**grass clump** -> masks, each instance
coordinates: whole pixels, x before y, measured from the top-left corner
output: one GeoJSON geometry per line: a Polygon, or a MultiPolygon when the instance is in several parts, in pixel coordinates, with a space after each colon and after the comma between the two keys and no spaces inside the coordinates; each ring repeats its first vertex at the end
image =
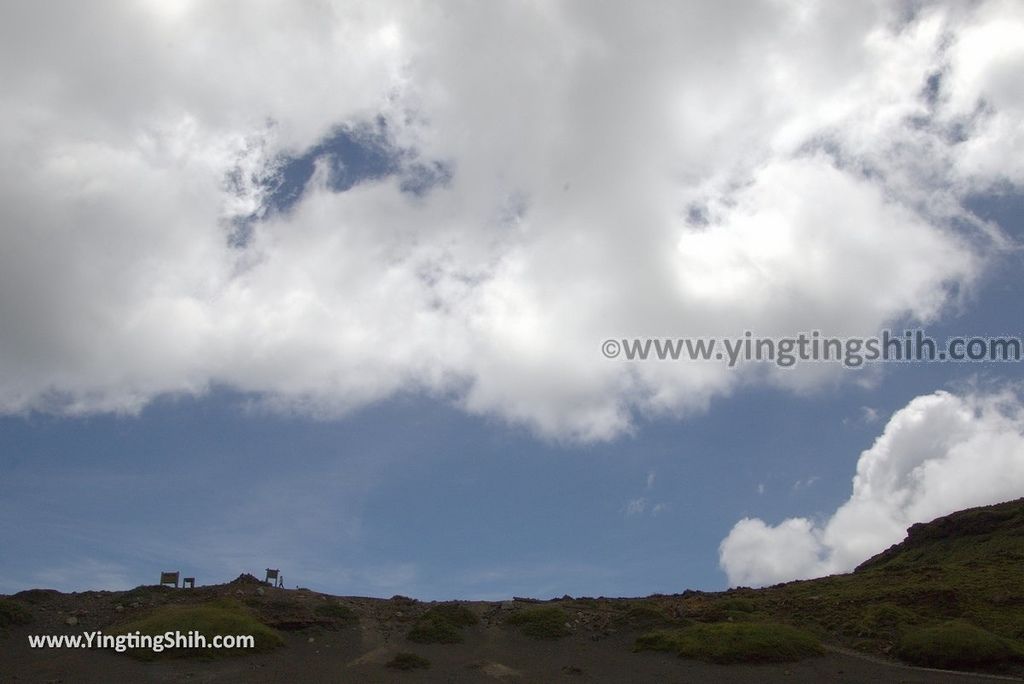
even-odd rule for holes
{"type": "Polygon", "coordinates": [[[781,624],[744,622],[728,623],[696,624],[680,630],[661,630],[648,633],[637,639],[635,650],[649,650],[673,652],[681,657],[692,658],[717,663],[749,663],[790,662],[821,654],[822,649],[817,639],[811,634],[790,626],[781,624]]]}
{"type": "Polygon", "coordinates": [[[328,619],[333,623],[339,625],[345,625],[357,623],[359,620],[358,614],[350,607],[335,603],[329,603],[323,605],[317,606],[314,612],[319,617],[328,619]]]}
{"type": "Polygon", "coordinates": [[[195,657],[210,658],[222,656],[246,654],[271,650],[283,645],[283,640],[279,634],[256,619],[246,608],[236,601],[224,599],[193,606],[164,606],[139,619],[120,626],[113,634],[128,634],[138,632],[142,634],[157,637],[175,631],[187,636],[192,630],[202,635],[209,645],[215,636],[254,636],[255,648],[197,648],[193,649],[172,647],[162,644],[166,648],[158,653],[148,648],[128,651],[135,657],[148,660],[157,657],[195,657]]]}
{"type": "Polygon", "coordinates": [[[59,597],[61,595],[59,591],[51,589],[30,589],[16,593],[13,598],[20,602],[32,605],[40,604],[59,597]]]}
{"type": "Polygon", "coordinates": [[[406,637],[410,640],[419,643],[461,643],[463,639],[463,628],[477,624],[480,620],[470,609],[459,604],[452,603],[437,605],[427,610],[417,621],[406,637]]]}
{"type": "Polygon", "coordinates": [[[858,636],[873,638],[894,638],[899,636],[907,627],[920,621],[919,617],[907,608],[889,603],[884,603],[867,607],[856,629],[858,636]]]}
{"type": "Polygon", "coordinates": [[[677,623],[663,608],[653,601],[638,601],[627,604],[624,611],[613,618],[613,624],[620,626],[628,625],[635,626],[652,626],[660,624],[677,623]]]}
{"type": "Polygon", "coordinates": [[[401,606],[412,606],[418,604],[419,602],[417,599],[402,595],[396,594],[389,599],[391,602],[401,606]]]}
{"type": "Polygon", "coordinates": [[[572,604],[574,607],[593,610],[599,608],[601,604],[597,599],[590,597],[580,597],[573,600],[572,604]]]}
{"type": "Polygon", "coordinates": [[[908,631],[900,641],[896,654],[905,661],[919,665],[943,668],[989,668],[1022,659],[1022,651],[1011,642],[974,625],[961,621],[950,621],[937,625],[908,631]]]}
{"type": "Polygon", "coordinates": [[[755,612],[756,608],[755,602],[748,598],[735,597],[723,599],[717,603],[717,607],[722,610],[728,612],[751,613],[755,612]]]}
{"type": "Polygon", "coordinates": [[[30,611],[20,604],[14,601],[7,599],[0,599],[0,629],[15,625],[26,624],[32,621],[33,617],[30,611]]]}
{"type": "Polygon", "coordinates": [[[568,617],[563,609],[556,607],[541,607],[522,610],[508,617],[506,622],[519,627],[520,632],[527,636],[538,639],[554,639],[568,635],[571,631],[567,625],[568,617]]]}
{"type": "Polygon", "coordinates": [[[399,652],[386,665],[390,668],[406,671],[418,669],[430,669],[431,663],[428,659],[416,654],[407,652],[399,652]]]}
{"type": "Polygon", "coordinates": [[[418,621],[408,633],[407,638],[411,641],[419,643],[441,643],[446,644],[461,643],[464,639],[461,629],[445,620],[437,618],[425,618],[418,621]]]}
{"type": "Polygon", "coordinates": [[[448,603],[435,606],[429,609],[425,615],[442,618],[454,625],[460,627],[466,627],[478,624],[479,619],[475,613],[465,606],[455,603],[448,603]]]}
{"type": "Polygon", "coordinates": [[[121,600],[126,603],[137,602],[145,602],[152,601],[158,598],[166,598],[168,594],[178,590],[164,585],[141,585],[127,591],[121,596],[121,600]]]}

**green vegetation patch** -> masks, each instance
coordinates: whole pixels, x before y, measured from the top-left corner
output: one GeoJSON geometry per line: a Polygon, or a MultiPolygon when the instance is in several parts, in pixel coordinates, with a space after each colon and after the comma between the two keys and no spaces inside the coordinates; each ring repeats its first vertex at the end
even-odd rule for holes
{"type": "Polygon", "coordinates": [[[894,639],[904,632],[907,627],[920,622],[920,618],[913,612],[907,608],[889,603],[880,603],[866,608],[861,619],[857,625],[857,636],[882,639],[894,639]]]}
{"type": "Polygon", "coordinates": [[[160,585],[141,585],[123,593],[119,600],[126,603],[135,602],[146,602],[154,600],[167,598],[168,595],[178,590],[168,586],[160,585]]]}
{"type": "Polygon", "coordinates": [[[1005,639],[974,625],[961,621],[950,621],[938,625],[916,629],[907,632],[900,641],[896,654],[902,659],[918,665],[942,668],[990,668],[1024,658],[1019,647],[1005,639]]]}
{"type": "Polygon", "coordinates": [[[581,597],[573,600],[572,605],[577,608],[588,609],[593,610],[601,607],[601,602],[594,598],[590,597],[581,597]]]}
{"type": "Polygon", "coordinates": [[[171,632],[177,632],[187,636],[192,630],[206,638],[208,644],[217,636],[252,636],[255,640],[255,648],[167,648],[159,653],[147,648],[128,651],[135,657],[148,660],[158,657],[197,657],[208,658],[246,654],[271,650],[284,644],[283,640],[279,634],[259,621],[243,606],[235,600],[224,599],[193,606],[164,606],[139,619],[122,625],[109,633],[114,634],[128,634],[137,632],[155,637],[171,632]]]}
{"type": "Polygon", "coordinates": [[[443,619],[435,618],[420,619],[407,634],[407,638],[411,641],[419,643],[440,643],[447,644],[460,643],[465,639],[460,628],[443,619]]]}
{"type": "Polygon", "coordinates": [[[717,607],[724,611],[744,613],[752,613],[756,611],[756,604],[751,598],[733,597],[727,598],[717,602],[717,607]]]}
{"type": "Polygon", "coordinates": [[[387,663],[387,667],[405,671],[430,668],[431,662],[426,658],[416,654],[407,652],[399,652],[387,663]]]}
{"type": "Polygon", "coordinates": [[[627,603],[623,607],[623,611],[615,616],[612,621],[616,626],[650,626],[672,624],[679,624],[678,620],[673,619],[668,613],[665,608],[653,601],[636,601],[627,603]]]}
{"type": "Polygon", "coordinates": [[[567,625],[568,617],[564,610],[558,607],[539,607],[521,610],[509,616],[506,621],[509,624],[517,626],[522,634],[537,639],[553,639],[562,637],[572,633],[567,625]]]}
{"type": "Polygon", "coordinates": [[[475,613],[470,609],[463,605],[455,603],[447,603],[431,607],[424,615],[434,618],[441,618],[458,627],[466,627],[475,625],[479,623],[479,619],[475,613]]]}
{"type": "Polygon", "coordinates": [[[0,629],[14,625],[27,624],[33,620],[32,613],[22,605],[15,601],[7,599],[0,599],[0,629]]]}
{"type": "Polygon", "coordinates": [[[13,598],[18,601],[32,605],[41,604],[60,597],[61,595],[60,591],[49,589],[29,589],[16,593],[13,598]]]}
{"type": "Polygon", "coordinates": [[[754,600],[746,597],[734,597],[714,598],[700,595],[685,602],[687,616],[696,621],[710,623],[730,621],[757,621],[764,616],[762,610],[763,606],[754,600]]]}
{"type": "Polygon", "coordinates": [[[317,606],[314,612],[319,617],[329,619],[334,625],[346,625],[358,623],[359,619],[358,614],[352,608],[336,603],[330,603],[317,606]]]}
{"type": "Polygon", "coordinates": [[[429,609],[419,617],[407,636],[409,640],[420,643],[460,643],[464,640],[463,633],[463,628],[477,624],[480,620],[475,613],[465,606],[454,603],[436,605],[429,609]]]}
{"type": "Polygon", "coordinates": [[[727,623],[697,624],[678,630],[658,630],[643,635],[637,639],[635,650],[649,650],[673,652],[681,657],[692,658],[717,663],[750,663],[791,662],[822,654],[822,648],[816,637],[802,630],[784,624],[744,622],[727,623]]]}
{"type": "Polygon", "coordinates": [[[389,599],[391,602],[401,606],[413,606],[418,604],[419,602],[417,599],[402,595],[396,594],[389,599]]]}

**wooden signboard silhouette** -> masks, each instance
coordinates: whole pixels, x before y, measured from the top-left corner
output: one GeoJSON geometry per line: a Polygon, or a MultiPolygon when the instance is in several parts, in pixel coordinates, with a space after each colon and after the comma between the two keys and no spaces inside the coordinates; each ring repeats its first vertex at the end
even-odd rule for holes
{"type": "Polygon", "coordinates": [[[180,571],[175,571],[173,572],[161,572],[160,579],[160,585],[162,586],[170,584],[177,588],[179,583],[180,571]]]}
{"type": "Polygon", "coordinates": [[[281,575],[279,569],[272,569],[266,568],[266,576],[265,583],[278,587],[283,587],[283,575],[281,575]]]}

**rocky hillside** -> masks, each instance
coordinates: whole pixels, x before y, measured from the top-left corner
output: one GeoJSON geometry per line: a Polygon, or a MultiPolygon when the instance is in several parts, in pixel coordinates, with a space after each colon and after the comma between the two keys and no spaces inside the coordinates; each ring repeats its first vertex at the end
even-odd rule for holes
{"type": "Polygon", "coordinates": [[[0,681],[200,680],[205,681],[552,681],[570,678],[581,681],[821,681],[969,682],[973,677],[909,669],[899,663],[1024,675],[1024,499],[959,512],[909,529],[907,539],[862,564],[854,573],[757,589],[739,588],[724,592],[688,591],[639,599],[565,596],[549,600],[521,599],[493,602],[424,602],[398,595],[389,599],[334,596],[309,590],[269,587],[247,573],[224,584],[185,589],[145,586],[122,592],[96,591],[67,594],[39,588],[0,598],[0,681]],[[193,652],[165,653],[159,657],[89,649],[29,649],[26,637],[33,634],[74,635],[93,630],[162,634],[169,629],[261,634],[256,652],[230,654],[193,652]]]}
{"type": "Polygon", "coordinates": [[[952,559],[965,560],[970,558],[995,560],[1001,558],[1013,560],[1024,546],[1024,498],[999,504],[968,509],[938,518],[930,522],[914,524],[908,530],[906,539],[861,564],[854,572],[893,565],[932,562],[947,562],[952,559]]]}

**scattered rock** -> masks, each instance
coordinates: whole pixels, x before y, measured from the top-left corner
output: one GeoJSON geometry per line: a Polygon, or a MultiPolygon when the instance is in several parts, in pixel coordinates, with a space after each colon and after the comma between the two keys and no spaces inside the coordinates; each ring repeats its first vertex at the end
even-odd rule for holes
{"type": "Polygon", "coordinates": [[[256,591],[257,594],[261,596],[265,595],[265,589],[262,587],[258,587],[256,591]]]}
{"type": "Polygon", "coordinates": [[[121,604],[117,604],[115,607],[115,611],[120,612],[124,611],[124,606],[121,604]]]}
{"type": "Polygon", "coordinates": [[[514,669],[503,664],[495,662],[483,662],[480,668],[484,674],[492,678],[502,680],[521,678],[521,673],[514,669]]]}
{"type": "Polygon", "coordinates": [[[78,624],[79,621],[77,617],[73,616],[69,616],[65,621],[66,624],[70,626],[74,626],[78,624]]]}

